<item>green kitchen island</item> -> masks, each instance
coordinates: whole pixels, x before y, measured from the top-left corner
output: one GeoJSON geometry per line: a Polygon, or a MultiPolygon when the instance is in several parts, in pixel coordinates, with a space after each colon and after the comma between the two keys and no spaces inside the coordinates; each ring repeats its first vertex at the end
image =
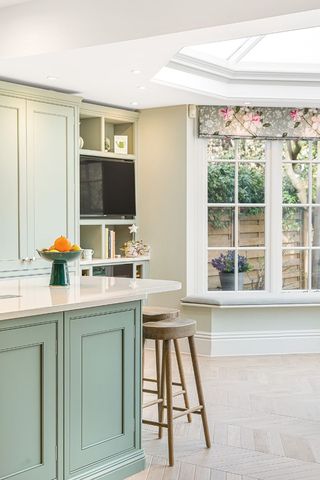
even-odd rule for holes
{"type": "Polygon", "coordinates": [[[144,453],[141,446],[141,304],[148,294],[177,290],[180,286],[179,282],[159,280],[134,280],[122,278],[98,277],[76,277],[70,287],[48,287],[48,277],[30,277],[0,281],[0,480],[108,480],[120,480],[144,469],[144,453]]]}

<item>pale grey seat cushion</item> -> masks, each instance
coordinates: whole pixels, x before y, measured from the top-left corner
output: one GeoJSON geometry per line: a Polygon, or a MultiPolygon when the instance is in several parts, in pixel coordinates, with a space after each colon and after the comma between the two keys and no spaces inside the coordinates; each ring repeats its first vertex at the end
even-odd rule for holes
{"type": "Polygon", "coordinates": [[[182,299],[182,303],[186,304],[190,303],[195,304],[218,306],[233,306],[240,305],[238,306],[251,305],[299,305],[297,304],[306,305],[320,305],[320,292],[318,293],[305,294],[299,293],[294,294],[290,293],[285,293],[281,295],[261,294],[253,294],[252,297],[248,298],[241,297],[236,294],[231,295],[207,296],[188,296],[182,299]]]}

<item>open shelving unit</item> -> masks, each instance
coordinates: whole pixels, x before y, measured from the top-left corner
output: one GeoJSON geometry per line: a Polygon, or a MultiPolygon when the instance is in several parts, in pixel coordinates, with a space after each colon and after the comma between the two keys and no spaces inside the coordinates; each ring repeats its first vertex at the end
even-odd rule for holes
{"type": "MultiPolygon", "coordinates": [[[[90,104],[85,102],[81,105],[80,114],[80,135],[83,140],[83,146],[80,150],[80,154],[94,157],[98,156],[108,158],[137,161],[137,125],[139,116],[138,112],[90,104]],[[126,135],[128,139],[128,154],[114,153],[114,135],[126,135]],[[110,150],[106,149],[106,138],[109,138],[110,150]]],[[[133,278],[142,278],[148,276],[149,262],[149,257],[125,258],[119,258],[121,254],[120,247],[131,238],[128,227],[137,222],[137,218],[130,218],[100,219],[88,218],[80,219],[80,243],[83,248],[89,248],[94,250],[93,260],[89,262],[85,261],[80,261],[80,267],[83,275],[103,275],[103,271],[109,275],[119,272],[119,276],[129,276],[130,272],[133,278]],[[106,258],[106,228],[115,232],[115,251],[117,258],[106,258]]]]}

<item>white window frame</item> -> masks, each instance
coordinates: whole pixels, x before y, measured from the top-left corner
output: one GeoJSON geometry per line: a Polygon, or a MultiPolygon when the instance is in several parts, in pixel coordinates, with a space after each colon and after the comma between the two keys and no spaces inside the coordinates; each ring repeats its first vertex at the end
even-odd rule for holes
{"type": "Polygon", "coordinates": [[[210,296],[214,297],[232,295],[248,298],[265,292],[270,294],[279,295],[290,293],[295,293],[301,295],[312,295],[320,290],[282,290],[282,152],[283,140],[277,140],[267,141],[266,148],[265,179],[265,290],[229,291],[216,290],[212,291],[207,290],[208,241],[207,198],[207,147],[208,139],[196,138],[187,158],[187,210],[188,214],[187,231],[187,295],[210,296]]]}

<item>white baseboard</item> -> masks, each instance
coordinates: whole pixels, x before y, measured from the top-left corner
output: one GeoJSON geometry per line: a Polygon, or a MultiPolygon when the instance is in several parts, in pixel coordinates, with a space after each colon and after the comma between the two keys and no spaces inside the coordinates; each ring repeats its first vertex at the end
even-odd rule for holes
{"type": "MultiPolygon", "coordinates": [[[[230,332],[224,332],[212,333],[199,331],[196,335],[196,341],[197,351],[199,355],[210,356],[232,356],[251,355],[286,354],[309,353],[320,353],[320,329],[313,329],[311,330],[264,331],[230,332]]],[[[181,343],[181,352],[188,352],[188,348],[187,341],[183,340],[181,343]]],[[[146,347],[153,348],[152,343],[147,343],[146,347]]]]}

